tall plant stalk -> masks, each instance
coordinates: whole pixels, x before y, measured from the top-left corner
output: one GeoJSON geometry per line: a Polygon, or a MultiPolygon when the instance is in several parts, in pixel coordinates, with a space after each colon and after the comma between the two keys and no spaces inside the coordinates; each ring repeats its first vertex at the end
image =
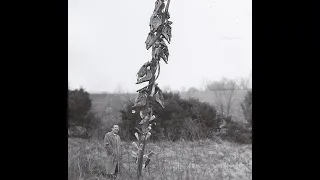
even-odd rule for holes
{"type": "Polygon", "coordinates": [[[160,64],[161,58],[167,65],[168,61],[169,53],[165,40],[170,44],[171,38],[171,26],[172,22],[168,20],[170,17],[168,10],[170,4],[170,0],[165,1],[163,0],[156,0],[154,10],[151,16],[149,25],[150,27],[150,31],[145,42],[147,51],[152,47],[152,56],[151,61],[146,62],[140,69],[137,74],[137,80],[136,84],[148,82],[148,85],[136,91],[140,94],[136,98],[133,107],[133,113],[140,111],[141,121],[136,129],[135,137],[137,138],[138,144],[134,142],[133,144],[138,152],[132,151],[132,156],[136,159],[137,167],[137,178],[142,177],[142,169],[147,167],[151,159],[150,159],[154,152],[149,152],[146,156],[144,152],[145,152],[146,144],[148,139],[151,135],[151,126],[153,122],[156,118],[153,114],[153,102],[158,102],[164,109],[164,101],[162,91],[158,86],[156,81],[160,74],[160,64]]]}

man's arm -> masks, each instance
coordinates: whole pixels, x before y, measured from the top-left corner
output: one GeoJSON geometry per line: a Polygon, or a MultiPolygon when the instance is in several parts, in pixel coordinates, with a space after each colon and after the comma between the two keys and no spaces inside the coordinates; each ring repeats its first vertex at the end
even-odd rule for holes
{"type": "Polygon", "coordinates": [[[104,138],[104,145],[109,155],[113,154],[113,150],[112,150],[110,138],[108,134],[106,134],[104,138]]]}

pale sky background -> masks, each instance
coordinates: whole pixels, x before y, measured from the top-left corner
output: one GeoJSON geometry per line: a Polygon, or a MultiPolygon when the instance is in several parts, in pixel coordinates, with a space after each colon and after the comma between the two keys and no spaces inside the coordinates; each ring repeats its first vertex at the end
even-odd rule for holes
{"type": "MultiPolygon", "coordinates": [[[[82,87],[91,92],[113,92],[119,90],[132,92],[146,85],[147,82],[136,86],[136,74],[142,65],[151,59],[151,48],[147,51],[144,43],[149,32],[149,20],[154,8],[155,0],[68,0],[68,81],[71,89],[82,87]]],[[[199,88],[203,87],[204,80],[218,80],[223,77],[232,78],[249,77],[252,67],[252,0],[171,0],[169,10],[172,23],[172,37],[171,42],[168,46],[170,55],[168,65],[161,60],[161,72],[157,81],[162,88],[168,86],[172,89],[179,90],[183,87],[187,89],[192,86],[199,88]]]]}

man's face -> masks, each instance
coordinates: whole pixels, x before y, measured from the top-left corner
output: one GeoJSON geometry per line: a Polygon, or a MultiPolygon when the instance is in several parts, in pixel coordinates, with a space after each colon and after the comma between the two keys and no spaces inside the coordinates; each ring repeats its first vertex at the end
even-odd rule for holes
{"type": "Polygon", "coordinates": [[[119,132],[119,127],[116,125],[114,125],[112,129],[112,132],[116,134],[119,132]]]}

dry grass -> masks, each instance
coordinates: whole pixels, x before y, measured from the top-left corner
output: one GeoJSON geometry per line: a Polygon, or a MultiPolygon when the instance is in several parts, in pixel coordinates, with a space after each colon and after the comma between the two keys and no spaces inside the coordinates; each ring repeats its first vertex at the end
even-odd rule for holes
{"type": "MultiPolygon", "coordinates": [[[[198,142],[167,142],[151,143],[147,144],[146,152],[151,150],[156,153],[152,158],[150,164],[143,172],[143,180],[162,180],[167,179],[171,180],[197,179],[206,180],[213,179],[217,180],[228,179],[243,180],[252,179],[252,145],[240,145],[219,141],[206,140],[198,142]]],[[[96,141],[91,141],[79,139],[68,139],[68,179],[72,180],[85,179],[103,179],[106,155],[104,150],[100,143],[96,141]]],[[[134,179],[136,171],[136,164],[130,154],[133,149],[131,143],[124,143],[123,170],[117,179],[134,179]]]]}

